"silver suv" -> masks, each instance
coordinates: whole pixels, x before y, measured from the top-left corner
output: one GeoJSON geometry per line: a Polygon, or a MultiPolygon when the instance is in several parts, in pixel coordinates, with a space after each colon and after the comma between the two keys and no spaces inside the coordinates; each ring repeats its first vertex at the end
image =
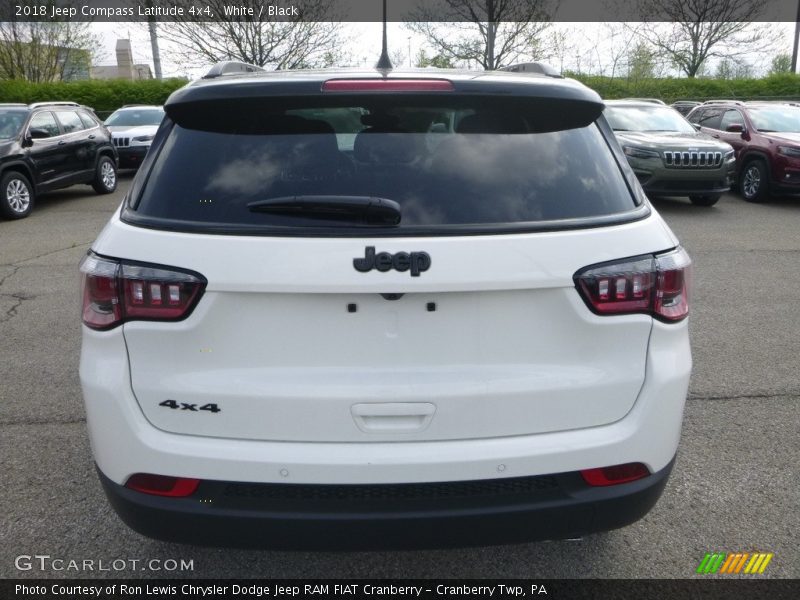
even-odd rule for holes
{"type": "Polygon", "coordinates": [[[606,101],[605,115],[639,181],[649,196],[687,196],[694,205],[711,206],[719,200],[721,194],[729,190],[734,180],[735,168],[734,150],[731,146],[695,129],[682,115],[672,108],[642,101],[606,101]]]}

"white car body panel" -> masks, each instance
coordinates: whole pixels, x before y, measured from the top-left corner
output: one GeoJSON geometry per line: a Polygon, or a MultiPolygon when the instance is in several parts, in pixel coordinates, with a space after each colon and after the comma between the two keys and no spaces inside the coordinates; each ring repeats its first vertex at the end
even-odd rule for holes
{"type": "Polygon", "coordinates": [[[592,313],[577,293],[572,275],[587,265],[673,248],[675,239],[656,214],[629,224],[571,231],[509,235],[432,238],[289,238],[184,234],[132,227],[114,218],[92,248],[100,255],[170,265],[199,272],[209,280],[206,292],[194,312],[182,322],[130,321],[122,329],[131,366],[131,389],[148,422],[164,432],[242,440],[325,442],[435,441],[515,436],[598,427],[619,421],[631,410],[645,379],[647,347],[653,320],[645,315],[602,317],[592,313]],[[407,272],[357,272],[352,262],[369,244],[381,251],[427,251],[432,257],[431,268],[415,278],[407,272]],[[222,412],[173,410],[160,404],[168,399],[198,407],[214,402],[222,412]],[[399,300],[385,300],[381,293],[405,293],[399,300]],[[345,307],[352,302],[359,308],[350,315],[345,307]],[[428,302],[436,303],[436,311],[425,310],[428,302]]]}
{"type": "Polygon", "coordinates": [[[289,483],[386,483],[472,480],[565,472],[633,461],[644,463],[654,473],[672,461],[677,448],[691,365],[687,322],[665,324],[654,321],[648,349],[645,383],[632,410],[619,421],[605,426],[543,434],[430,442],[318,443],[235,440],[168,433],[151,426],[139,408],[130,388],[130,372],[121,329],[99,332],[84,327],[80,371],[92,447],[99,468],[109,478],[122,485],[131,474],[157,468],[163,474],[214,480],[289,483]]]}
{"type": "Polygon", "coordinates": [[[133,126],[135,127],[125,126],[112,126],[107,127],[115,139],[120,138],[126,138],[130,141],[125,146],[150,146],[152,142],[152,137],[158,131],[158,125],[133,126]],[[136,141],[135,138],[144,136],[149,136],[151,139],[144,141],[136,141]]]}

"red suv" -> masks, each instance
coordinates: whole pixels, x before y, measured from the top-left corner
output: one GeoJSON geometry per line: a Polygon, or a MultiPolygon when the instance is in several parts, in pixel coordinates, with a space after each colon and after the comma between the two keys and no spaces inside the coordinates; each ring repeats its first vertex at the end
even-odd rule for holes
{"type": "Polygon", "coordinates": [[[771,193],[800,193],[800,106],[788,103],[764,102],[710,101],[694,109],[687,118],[700,130],[730,144],[735,149],[738,187],[744,199],[751,202],[759,202],[767,199],[771,193]]]}

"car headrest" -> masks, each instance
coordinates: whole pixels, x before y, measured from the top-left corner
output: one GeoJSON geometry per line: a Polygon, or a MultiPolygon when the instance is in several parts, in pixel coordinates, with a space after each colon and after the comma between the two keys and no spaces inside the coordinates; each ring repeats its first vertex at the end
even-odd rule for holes
{"type": "Polygon", "coordinates": [[[471,133],[475,134],[488,133],[508,134],[519,133],[526,133],[528,129],[524,119],[518,115],[508,113],[488,112],[482,112],[469,115],[464,117],[460,120],[455,129],[456,133],[471,133]]]}

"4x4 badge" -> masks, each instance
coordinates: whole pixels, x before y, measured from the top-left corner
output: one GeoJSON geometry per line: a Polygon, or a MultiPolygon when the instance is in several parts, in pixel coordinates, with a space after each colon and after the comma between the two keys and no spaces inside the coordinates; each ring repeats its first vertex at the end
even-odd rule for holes
{"type": "Polygon", "coordinates": [[[421,272],[427,271],[431,265],[431,257],[425,252],[399,252],[395,254],[391,254],[387,252],[381,252],[376,254],[374,246],[365,247],[365,256],[362,258],[355,258],[352,263],[357,271],[366,273],[374,268],[381,272],[385,272],[394,269],[401,272],[409,270],[411,275],[415,277],[419,276],[421,272]]]}

